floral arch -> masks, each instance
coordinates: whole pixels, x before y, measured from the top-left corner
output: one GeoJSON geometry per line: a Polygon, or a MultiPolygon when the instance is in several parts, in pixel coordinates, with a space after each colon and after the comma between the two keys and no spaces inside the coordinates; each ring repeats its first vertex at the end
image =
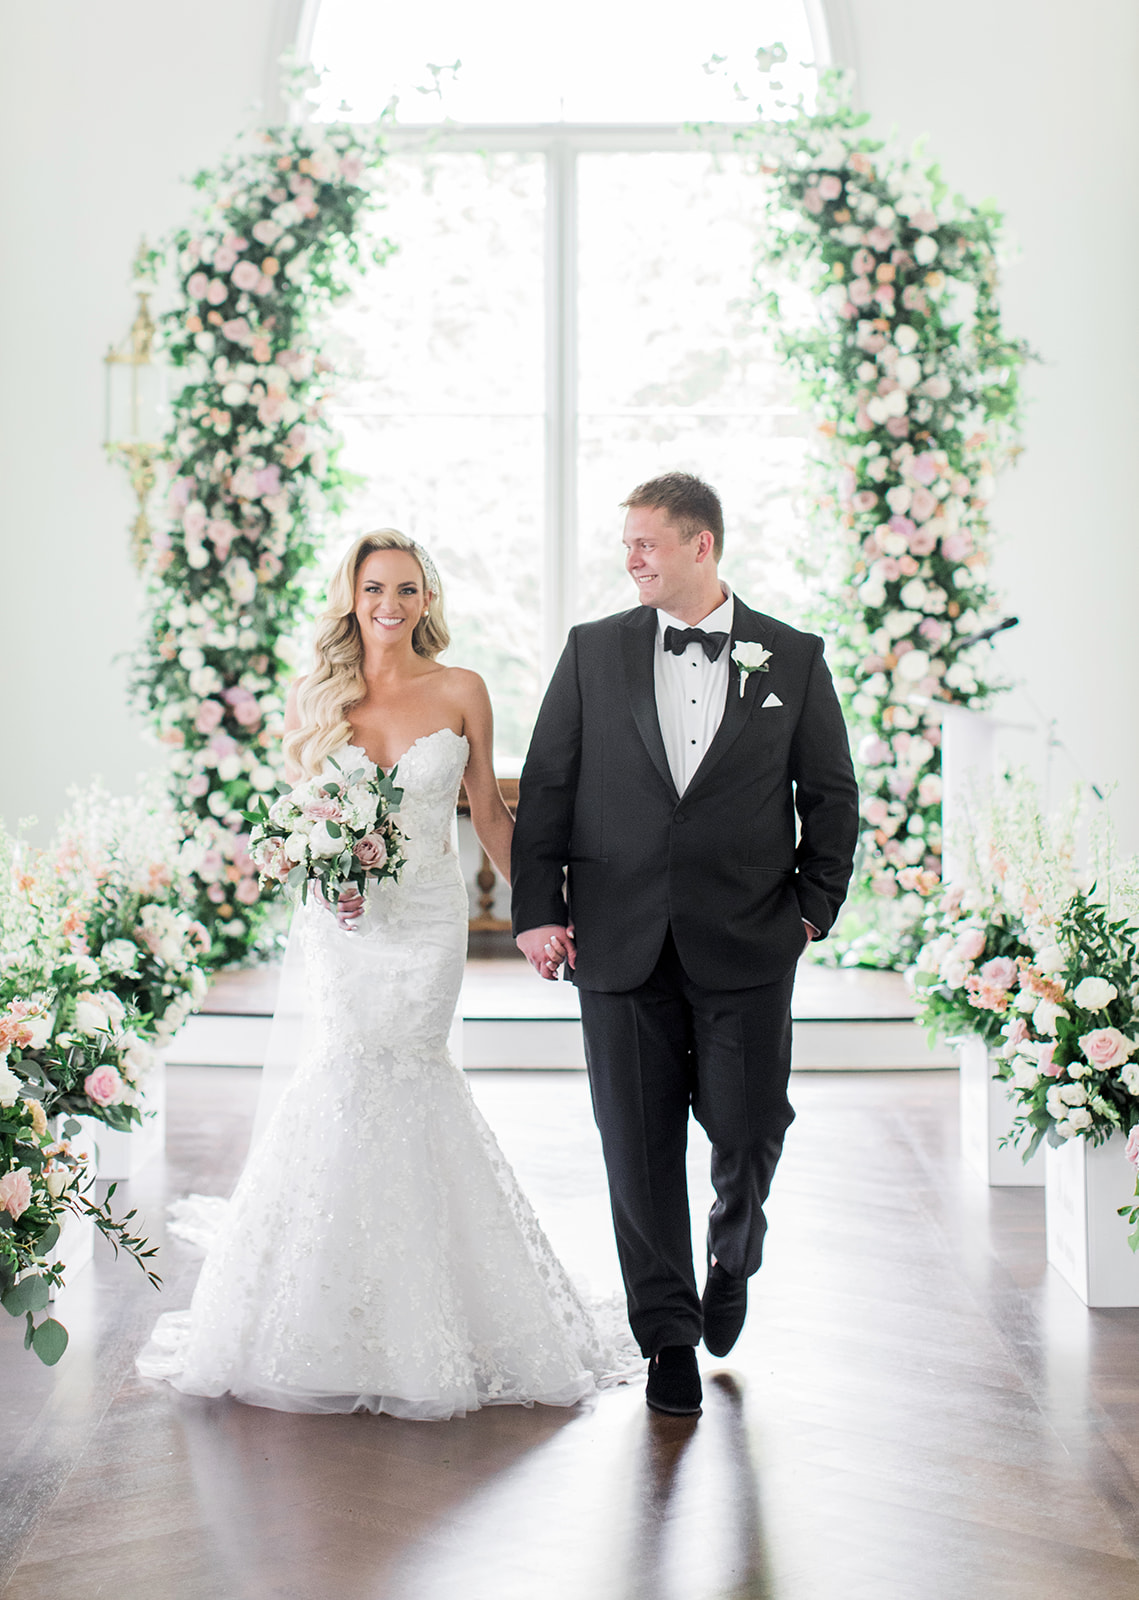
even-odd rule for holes
{"type": "MultiPolygon", "coordinates": [[[[854,728],[864,796],[863,850],[846,939],[847,959],[892,965],[908,950],[926,898],[940,882],[940,702],[983,706],[994,691],[975,637],[995,615],[986,573],[992,476],[1015,447],[1021,348],[1001,331],[996,270],[999,217],[949,194],[938,173],[870,138],[838,74],[823,74],[817,108],[782,121],[759,119],[743,134],[769,196],[767,230],[758,242],[757,306],[775,319],[779,340],[818,422],[813,501],[823,599],[817,615],[854,728]]],[[[167,519],[150,555],[150,614],[135,687],[170,755],[170,787],[187,824],[186,860],[217,965],[243,958],[252,947],[264,912],[242,811],[278,780],[283,678],[295,668],[291,645],[309,603],[309,578],[323,524],[340,509],[344,481],[324,407],[331,371],[321,348],[320,315],[363,266],[356,234],[363,210],[375,202],[384,156],[381,127],[285,125],[247,136],[216,172],[199,176],[201,216],[169,243],[179,302],[164,320],[169,357],[185,377],[166,444],[170,470],[167,519]]],[[[759,53],[761,68],[779,63],[779,49],[759,53]]]]}

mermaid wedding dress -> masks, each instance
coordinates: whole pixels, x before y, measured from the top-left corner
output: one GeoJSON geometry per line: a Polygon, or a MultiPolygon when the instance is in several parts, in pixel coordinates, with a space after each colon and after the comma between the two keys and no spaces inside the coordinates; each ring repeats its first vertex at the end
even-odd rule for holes
{"type": "Polygon", "coordinates": [[[340,1412],[362,1409],[416,1419],[446,1419],[492,1403],[571,1405],[632,1366],[626,1341],[603,1334],[553,1252],[446,1047],[463,973],[468,912],[466,892],[451,841],[455,800],[468,754],[467,739],[445,727],[417,741],[399,762],[407,862],[399,882],[372,886],[357,931],[347,935],[314,900],[298,911],[294,934],[303,944],[307,975],[307,1045],[227,1204],[222,1204],[190,1310],[162,1316],[137,1367],[196,1396],[231,1394],[248,1403],[289,1411],[340,1412]]]}

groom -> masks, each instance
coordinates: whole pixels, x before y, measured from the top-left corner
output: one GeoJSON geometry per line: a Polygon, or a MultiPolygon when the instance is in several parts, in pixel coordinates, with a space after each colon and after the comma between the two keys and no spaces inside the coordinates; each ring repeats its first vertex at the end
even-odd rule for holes
{"type": "Polygon", "coordinates": [[[578,986],[594,1111],[601,1135],[631,1327],[650,1363],[646,1400],[658,1412],[695,1415],[702,1400],[695,1345],[722,1357],[734,1346],[746,1314],[747,1278],[759,1268],[766,1221],[762,1210],[793,1112],[787,1097],[791,1043],[790,1005],[796,962],[810,939],[826,936],[844,899],[857,833],[857,795],[845,729],[819,639],[749,609],[718,578],[724,523],[716,491],[688,473],[670,473],[639,486],[625,502],[626,566],[640,599],[635,610],[573,628],[541,708],[522,775],[512,860],[514,927],[518,945],[541,976],[553,979],[565,959],[578,986]],[[708,1279],[698,1293],[692,1257],[685,1159],[689,1109],[710,1136],[714,1203],[708,1220],[708,1279]]]}

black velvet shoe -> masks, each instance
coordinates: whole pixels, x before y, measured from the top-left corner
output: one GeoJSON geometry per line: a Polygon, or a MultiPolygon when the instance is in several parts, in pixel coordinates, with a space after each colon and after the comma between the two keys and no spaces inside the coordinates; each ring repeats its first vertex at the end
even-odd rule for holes
{"type": "Polygon", "coordinates": [[[646,1392],[646,1403],[652,1410],[674,1416],[698,1415],[701,1411],[702,1391],[695,1350],[693,1346],[671,1346],[663,1349],[650,1359],[646,1392]]]}
{"type": "Polygon", "coordinates": [[[718,1262],[711,1265],[701,1302],[703,1315],[703,1341],[707,1350],[716,1357],[725,1357],[735,1345],[744,1324],[747,1308],[747,1279],[731,1276],[718,1262]]]}

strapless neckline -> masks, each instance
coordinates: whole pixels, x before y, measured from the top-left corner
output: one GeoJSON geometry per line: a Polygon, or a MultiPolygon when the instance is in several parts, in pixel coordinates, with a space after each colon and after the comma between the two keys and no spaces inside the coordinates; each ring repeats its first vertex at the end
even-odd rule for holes
{"type": "MultiPolygon", "coordinates": [[[[469,748],[469,742],[465,735],[457,733],[448,725],[418,738],[400,755],[391,767],[383,767],[376,763],[377,769],[388,776],[415,749],[444,734],[449,735],[469,748]]],[[[342,748],[360,753],[366,760],[371,761],[366,750],[359,744],[350,743],[342,748]]]]}

